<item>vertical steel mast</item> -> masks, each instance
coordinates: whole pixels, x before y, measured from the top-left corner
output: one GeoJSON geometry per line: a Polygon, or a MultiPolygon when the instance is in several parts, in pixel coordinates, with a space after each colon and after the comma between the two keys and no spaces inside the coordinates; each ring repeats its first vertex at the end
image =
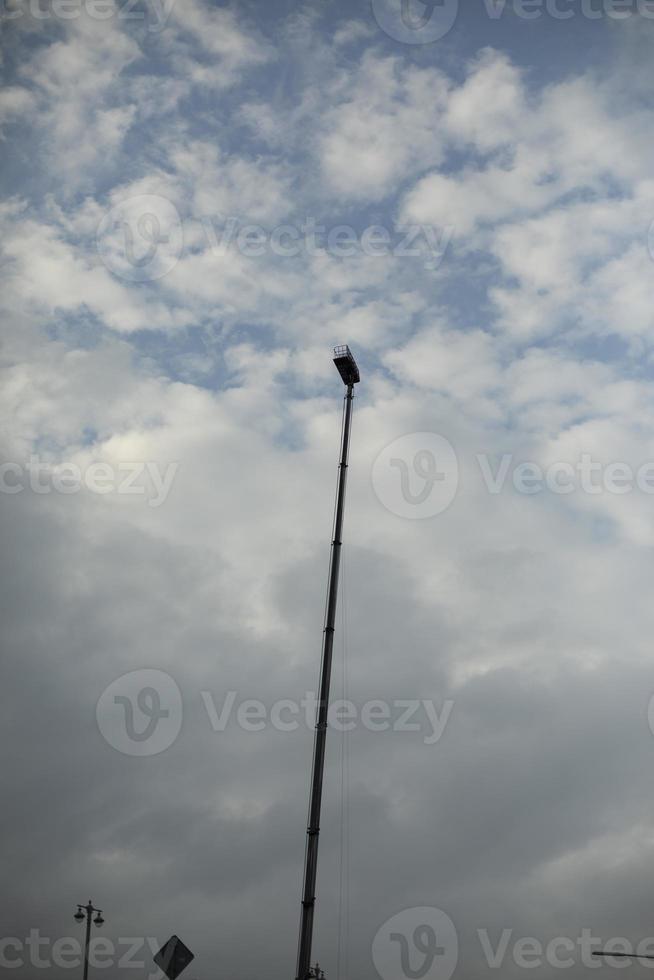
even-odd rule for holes
{"type": "Polygon", "coordinates": [[[311,956],[321,806],[333,644],[337,602],[341,547],[354,385],[360,381],[359,370],[348,346],[334,347],[334,362],[347,389],[345,397],[333,538],[331,546],[327,603],[323,635],[319,698],[317,710],[306,846],[301,918],[299,936],[296,980],[308,980],[315,975],[310,966],[311,956]]]}

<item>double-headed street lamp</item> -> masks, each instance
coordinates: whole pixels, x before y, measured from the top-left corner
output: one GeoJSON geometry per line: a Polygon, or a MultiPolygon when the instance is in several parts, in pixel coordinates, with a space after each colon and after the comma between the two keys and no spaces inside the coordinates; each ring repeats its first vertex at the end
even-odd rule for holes
{"type": "Polygon", "coordinates": [[[75,920],[80,923],[86,918],[86,930],[84,960],[84,967],[83,980],[87,980],[88,976],[90,936],[91,930],[91,921],[97,926],[101,926],[105,921],[102,915],[102,910],[95,908],[90,900],[86,906],[78,904],[77,911],[74,916],[75,920]],[[96,913],[94,918],[92,919],[93,913],[96,913]]]}

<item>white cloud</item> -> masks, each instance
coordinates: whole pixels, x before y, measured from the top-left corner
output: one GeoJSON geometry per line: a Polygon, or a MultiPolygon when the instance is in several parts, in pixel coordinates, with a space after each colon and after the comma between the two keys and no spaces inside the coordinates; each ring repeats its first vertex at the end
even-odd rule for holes
{"type": "Polygon", "coordinates": [[[333,40],[335,45],[349,45],[369,38],[374,35],[374,29],[368,24],[362,20],[350,20],[341,25],[335,32],[333,40]]]}
{"type": "Polygon", "coordinates": [[[0,93],[0,124],[5,122],[17,120],[19,121],[34,108],[35,102],[34,96],[28,89],[18,86],[7,86],[0,93]]]}
{"type": "Polygon", "coordinates": [[[468,403],[473,402],[476,397],[490,394],[500,383],[498,356],[493,337],[479,330],[465,332],[437,326],[421,331],[400,349],[393,350],[384,356],[384,362],[401,380],[432,390],[445,392],[453,398],[468,403]]]}
{"type": "Polygon", "coordinates": [[[489,50],[472,66],[465,82],[451,93],[443,122],[444,136],[483,158],[476,164],[467,163],[459,174],[435,171],[420,179],[403,200],[403,214],[406,220],[453,224],[460,235],[471,235],[483,227],[543,211],[573,193],[595,194],[610,200],[618,186],[627,193],[633,181],[647,177],[649,152],[641,134],[645,120],[641,110],[627,106],[627,115],[615,106],[615,93],[588,76],[556,83],[536,95],[528,93],[525,79],[503,56],[489,50]],[[489,91],[496,93],[490,103],[483,95],[489,91]]]}
{"type": "Polygon", "coordinates": [[[273,52],[270,46],[255,36],[253,31],[244,29],[233,10],[213,6],[200,0],[185,0],[184,4],[176,3],[171,8],[171,19],[179,32],[177,36],[164,35],[164,43],[169,44],[175,67],[181,76],[188,78],[195,85],[205,88],[225,88],[237,82],[241,73],[246,70],[264,64],[272,57],[273,52]],[[200,60],[195,49],[186,43],[186,36],[205,53],[205,61],[200,60]]]}
{"type": "Polygon", "coordinates": [[[171,309],[154,291],[130,288],[103,266],[97,253],[95,241],[78,243],[69,241],[58,227],[28,218],[18,222],[15,216],[6,217],[3,223],[3,251],[7,265],[8,282],[5,301],[38,317],[50,317],[87,310],[102,320],[110,328],[124,333],[142,329],[167,329],[188,322],[188,315],[183,308],[171,309]]]}
{"type": "Polygon", "coordinates": [[[135,105],[119,103],[121,75],[125,68],[137,61],[141,54],[139,47],[120,27],[115,18],[100,22],[84,15],[68,22],[65,39],[53,41],[21,67],[21,75],[34,89],[39,100],[38,119],[46,141],[49,159],[60,175],[78,175],[94,165],[107,164],[119,147],[134,118],[135,105]]]}
{"type": "Polygon", "coordinates": [[[488,48],[469,67],[468,75],[462,84],[451,92],[442,124],[446,126],[450,135],[478,152],[485,153],[515,141],[517,120],[523,120],[529,109],[522,73],[507,57],[488,48]]]}
{"type": "Polygon", "coordinates": [[[332,191],[348,199],[379,200],[418,169],[424,169],[441,161],[443,140],[439,130],[440,117],[446,103],[447,83],[441,72],[430,69],[406,68],[398,59],[366,53],[356,71],[342,73],[331,87],[330,96],[336,103],[321,120],[321,133],[318,139],[318,151],[322,169],[332,191]]]}
{"type": "Polygon", "coordinates": [[[254,160],[221,153],[219,147],[212,143],[194,140],[186,142],[183,146],[171,148],[171,164],[178,178],[188,185],[192,209],[196,218],[237,217],[242,220],[271,223],[283,217],[290,205],[288,172],[280,165],[260,159],[254,160]]]}
{"type": "Polygon", "coordinates": [[[537,218],[503,225],[494,235],[492,247],[506,276],[513,280],[514,285],[493,288],[492,295],[498,305],[502,327],[518,336],[529,337],[551,334],[564,325],[576,325],[583,333],[618,334],[630,340],[651,330],[649,272],[653,261],[647,246],[651,204],[651,183],[644,181],[635,186],[632,197],[612,200],[602,199],[556,208],[537,218]]]}

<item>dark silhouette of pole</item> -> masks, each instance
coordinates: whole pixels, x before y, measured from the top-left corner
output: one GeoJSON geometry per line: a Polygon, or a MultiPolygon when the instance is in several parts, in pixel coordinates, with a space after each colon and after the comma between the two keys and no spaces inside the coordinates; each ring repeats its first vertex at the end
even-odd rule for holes
{"type": "Polygon", "coordinates": [[[614,952],[604,951],[593,951],[592,956],[609,958],[613,957],[620,958],[641,959],[654,960],[654,955],[632,953],[614,952]]]}
{"type": "Polygon", "coordinates": [[[85,941],[84,962],[84,969],[83,980],[88,980],[89,955],[91,924],[91,913],[87,912],[86,933],[85,941]]]}
{"type": "Polygon", "coordinates": [[[78,905],[78,910],[74,917],[78,922],[82,922],[86,917],[86,928],[84,954],[84,965],[83,980],[88,980],[89,956],[91,925],[93,912],[97,913],[93,921],[96,926],[101,926],[105,921],[102,916],[102,910],[95,908],[90,899],[86,906],[78,905]]]}
{"type": "Polygon", "coordinates": [[[319,699],[317,709],[306,846],[301,918],[299,934],[296,980],[308,980],[319,972],[318,967],[313,972],[310,965],[311,959],[318,849],[329,697],[342,538],[346,482],[348,463],[354,385],[359,381],[359,372],[355,361],[347,346],[334,348],[334,362],[347,388],[345,397],[335,515],[330,557],[328,594],[323,635],[319,699]]]}

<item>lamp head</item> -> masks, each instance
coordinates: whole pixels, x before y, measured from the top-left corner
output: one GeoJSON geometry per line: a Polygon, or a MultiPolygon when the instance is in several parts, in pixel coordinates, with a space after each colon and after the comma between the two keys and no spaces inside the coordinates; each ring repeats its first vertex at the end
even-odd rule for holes
{"type": "Polygon", "coordinates": [[[340,374],[344,384],[350,386],[359,382],[360,378],[359,370],[355,360],[348,346],[342,345],[334,348],[334,362],[340,374]]]}

